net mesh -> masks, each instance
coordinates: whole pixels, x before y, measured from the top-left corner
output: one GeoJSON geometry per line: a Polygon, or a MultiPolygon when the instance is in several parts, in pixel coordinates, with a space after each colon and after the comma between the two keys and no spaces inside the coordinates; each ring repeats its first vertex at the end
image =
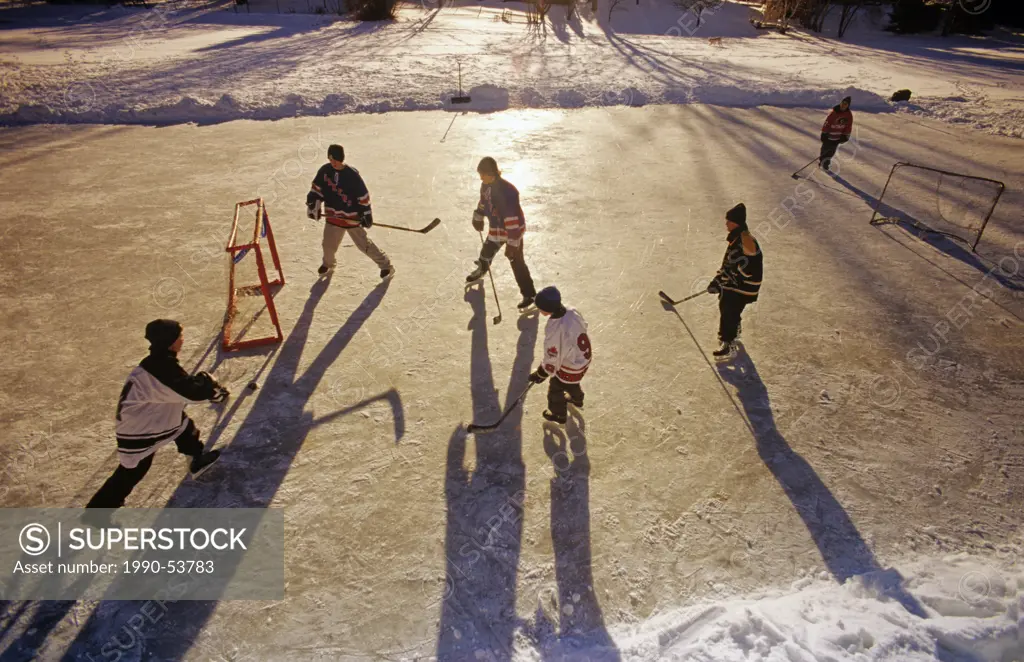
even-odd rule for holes
{"type": "Polygon", "coordinates": [[[879,202],[872,223],[889,222],[906,224],[918,230],[940,234],[960,240],[973,248],[979,240],[1003,188],[1001,183],[987,179],[946,172],[909,164],[896,164],[879,202]]]}

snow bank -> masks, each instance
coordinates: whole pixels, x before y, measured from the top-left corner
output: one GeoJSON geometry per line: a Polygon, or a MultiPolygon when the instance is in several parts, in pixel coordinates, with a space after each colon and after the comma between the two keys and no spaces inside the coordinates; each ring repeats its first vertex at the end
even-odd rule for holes
{"type": "Polygon", "coordinates": [[[0,122],[11,125],[50,123],[94,123],[159,125],[216,123],[245,119],[271,120],[304,116],[322,116],[345,113],[377,113],[418,110],[438,110],[490,112],[516,107],[543,108],[577,108],[597,106],[700,103],[733,107],[751,107],[762,106],[826,108],[847,95],[857,95],[857,110],[885,111],[891,107],[880,95],[855,88],[820,90],[741,89],[733,87],[718,87],[669,89],[655,98],[636,88],[611,89],[602,91],[566,89],[547,94],[531,88],[517,93],[492,85],[482,85],[469,89],[470,103],[452,104],[449,99],[457,94],[455,89],[435,100],[399,96],[360,102],[347,95],[332,94],[320,100],[310,99],[294,94],[287,96],[276,104],[245,104],[227,94],[212,102],[187,96],[164,105],[140,106],[113,104],[101,108],[78,111],[64,107],[52,107],[42,104],[24,104],[9,112],[0,114],[0,122]]]}
{"type": "Polygon", "coordinates": [[[1020,570],[1000,570],[964,555],[915,563],[904,570],[904,577],[891,570],[855,578],[840,586],[826,577],[798,579],[789,589],[740,599],[728,599],[655,615],[644,622],[611,634],[618,650],[580,648],[578,640],[541,641],[539,649],[519,652],[520,662],[547,660],[620,660],[635,662],[674,660],[700,662],[840,662],[914,662],[930,660],[983,660],[1007,662],[1024,658],[1021,617],[1024,576],[1020,570]],[[920,603],[928,618],[910,614],[896,598],[901,592],[920,603]]]}
{"type": "Polygon", "coordinates": [[[564,6],[554,6],[544,26],[528,25],[523,3],[465,0],[439,6],[427,2],[403,6],[395,23],[351,23],[331,17],[202,10],[104,10],[82,13],[13,16],[0,45],[0,124],[66,123],[171,124],[407,110],[499,111],[509,108],[576,108],[592,106],[702,103],[738,107],[771,106],[829,108],[845,95],[853,95],[855,110],[902,110],[1009,136],[1024,136],[1024,115],[1019,102],[1024,84],[1024,38],[1012,35],[989,39],[896,36],[879,31],[877,18],[851,30],[847,42],[794,32],[785,36],[751,27],[751,6],[730,2],[703,13],[699,26],[693,12],[681,10],[669,0],[599,1],[596,14],[587,3],[579,3],[580,14],[567,21],[564,6]],[[456,65],[461,62],[463,87],[473,103],[453,106],[449,100],[459,92],[456,65]],[[913,103],[895,106],[886,101],[900,87],[914,91],[913,103]]]}

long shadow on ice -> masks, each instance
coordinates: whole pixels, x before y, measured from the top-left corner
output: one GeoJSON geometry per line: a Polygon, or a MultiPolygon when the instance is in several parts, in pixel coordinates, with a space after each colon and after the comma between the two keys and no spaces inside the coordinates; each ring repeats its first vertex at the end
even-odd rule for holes
{"type": "Polygon", "coordinates": [[[539,608],[537,615],[538,641],[542,660],[559,661],[574,659],[584,659],[594,662],[619,662],[620,654],[606,628],[593,584],[589,496],[590,463],[584,421],[578,413],[571,412],[566,431],[552,425],[545,425],[544,448],[552,462],[556,475],[550,482],[551,535],[555,560],[555,572],[558,594],[558,635],[549,642],[544,635],[555,627],[539,608]]]}
{"type": "MultiPolygon", "coordinates": [[[[321,279],[315,283],[299,319],[279,350],[278,357],[245,418],[210,478],[199,481],[184,479],[167,503],[168,508],[221,507],[265,508],[269,506],[284,482],[310,431],[315,427],[379,400],[387,401],[393,411],[396,440],[404,434],[404,417],[398,392],[391,390],[317,418],[308,411],[306,405],[327,372],[384,298],[390,284],[387,280],[372,290],[331,338],[305,370],[299,368],[316,307],[326,291],[328,280],[321,279]]],[[[63,657],[66,662],[87,658],[86,652],[96,657],[103,646],[119,635],[130,643],[116,652],[123,655],[157,653],[161,660],[181,660],[186,656],[217,607],[218,600],[165,602],[160,624],[147,629],[145,638],[134,634],[128,624],[146,603],[123,601],[104,601],[94,609],[63,657]]],[[[232,567],[225,571],[233,576],[236,568],[232,567]]]]}
{"type": "MultiPolygon", "coordinates": [[[[445,544],[446,575],[437,646],[437,660],[456,662],[475,659],[512,660],[515,633],[519,625],[516,613],[516,589],[522,530],[523,504],[525,497],[525,470],[521,454],[522,438],[521,429],[522,407],[517,407],[495,431],[474,434],[475,460],[471,470],[466,467],[467,430],[461,425],[453,432],[448,444],[445,484],[447,510],[445,544]]],[[[487,341],[489,319],[485,309],[485,290],[479,286],[468,287],[465,298],[471,305],[474,313],[469,325],[472,332],[470,374],[474,420],[496,420],[502,412],[492,370],[487,341]]],[[[536,315],[519,319],[520,336],[505,399],[508,406],[526,386],[533,359],[538,326],[536,315]]]]}
{"type": "Polygon", "coordinates": [[[919,602],[903,588],[901,575],[893,569],[883,569],[845,510],[807,461],[789,445],[776,427],[767,390],[748,354],[743,350],[731,361],[718,363],[715,368],[723,380],[733,386],[755,438],[758,454],[784,491],[813,539],[828,570],[837,581],[842,582],[854,577],[862,577],[863,582],[884,596],[897,601],[910,613],[923,618],[928,617],[919,602]]]}

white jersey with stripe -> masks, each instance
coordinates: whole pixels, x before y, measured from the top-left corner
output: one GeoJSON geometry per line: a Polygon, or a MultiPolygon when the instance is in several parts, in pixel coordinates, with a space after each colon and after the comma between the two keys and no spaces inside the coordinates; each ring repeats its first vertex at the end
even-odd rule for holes
{"type": "Polygon", "coordinates": [[[184,412],[186,404],[193,402],[163,383],[141,366],[136,366],[127,378],[117,410],[115,429],[120,463],[127,468],[133,468],[146,457],[156,452],[160,447],[173,440],[185,430],[189,421],[184,412]]]}
{"type": "Polygon", "coordinates": [[[592,351],[587,331],[588,327],[586,322],[575,308],[567,308],[565,314],[558,318],[550,317],[546,324],[543,363],[544,371],[564,382],[569,383],[578,383],[586,373],[592,358],[592,351]]]}

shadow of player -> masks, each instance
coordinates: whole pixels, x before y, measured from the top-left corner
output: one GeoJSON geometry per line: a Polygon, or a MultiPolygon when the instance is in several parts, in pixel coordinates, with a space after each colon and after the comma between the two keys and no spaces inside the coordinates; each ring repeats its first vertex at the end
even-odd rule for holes
{"type": "MultiPolygon", "coordinates": [[[[168,501],[167,508],[222,507],[266,508],[273,501],[312,428],[376,400],[388,401],[395,416],[396,439],[404,435],[404,418],[399,394],[391,390],[315,420],[305,406],[324,376],[382,301],[390,285],[390,280],[380,283],[364,299],[306,368],[299,370],[315,310],[327,289],[328,279],[320,279],[311,286],[310,295],[292,332],[286,338],[267,376],[265,388],[256,392],[253,404],[218,464],[216,480],[203,481],[183,480],[168,501]]],[[[158,651],[162,660],[179,660],[184,658],[216,609],[217,600],[167,601],[158,626],[147,627],[146,636],[131,637],[131,646],[109,651],[121,655],[143,648],[138,653],[144,657],[148,651],[158,651]]],[[[110,641],[110,632],[123,630],[130,634],[129,625],[145,603],[133,601],[103,601],[93,611],[62,658],[67,662],[84,658],[85,653],[94,654],[110,641]]],[[[233,576],[240,558],[224,561],[224,576],[233,576]]]]}
{"type": "Polygon", "coordinates": [[[732,360],[718,363],[716,369],[723,380],[733,386],[753,432],[759,456],[780,485],[807,529],[831,575],[840,583],[854,577],[862,578],[863,583],[886,597],[896,600],[910,613],[923,618],[928,617],[919,602],[903,588],[901,575],[895,569],[883,569],[846,511],[806,460],[790,446],[776,427],[767,390],[759,376],[753,362],[745,350],[740,350],[732,360]]]}
{"type": "Polygon", "coordinates": [[[556,475],[550,482],[551,535],[555,560],[555,572],[558,595],[558,612],[557,635],[549,639],[545,635],[556,628],[539,607],[536,616],[537,637],[542,660],[584,659],[595,662],[619,662],[620,654],[606,629],[593,583],[589,499],[589,482],[591,465],[588,453],[584,421],[578,412],[571,411],[566,430],[551,424],[544,424],[544,448],[553,465],[556,475]]]}
{"type": "MultiPolygon", "coordinates": [[[[445,586],[442,602],[436,653],[438,662],[480,659],[511,660],[518,621],[516,614],[516,584],[521,547],[523,504],[525,497],[525,470],[522,458],[521,407],[517,407],[496,430],[474,434],[475,462],[472,471],[466,468],[467,431],[461,424],[452,434],[448,443],[445,480],[446,518],[445,549],[445,586]]],[[[487,344],[488,324],[483,287],[468,287],[464,298],[472,306],[470,376],[474,420],[495,420],[502,411],[494,380],[487,344]]],[[[506,394],[506,407],[525,388],[533,358],[538,326],[537,317],[519,319],[520,336],[506,394]]]]}

